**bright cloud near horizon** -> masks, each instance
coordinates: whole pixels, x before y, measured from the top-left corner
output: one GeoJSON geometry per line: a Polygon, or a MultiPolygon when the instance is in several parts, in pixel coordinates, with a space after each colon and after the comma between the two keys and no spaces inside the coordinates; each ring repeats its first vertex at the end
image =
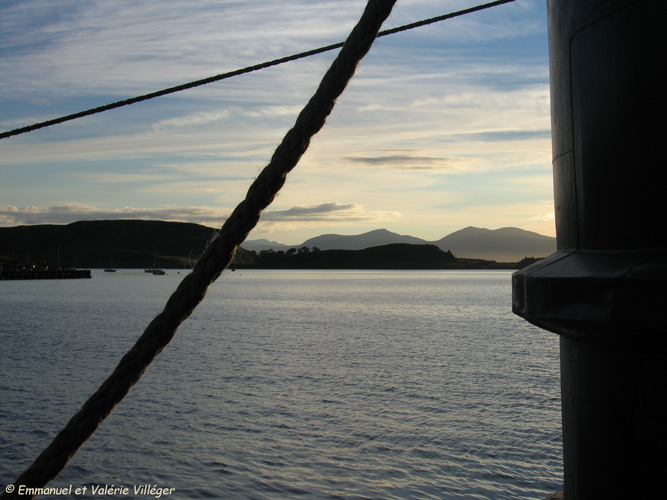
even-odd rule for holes
{"type": "MultiPolygon", "coordinates": [[[[249,239],[265,238],[293,245],[323,233],[356,234],[380,228],[433,241],[467,226],[494,228],[512,226],[554,236],[546,11],[545,0],[517,0],[512,3],[376,40],[330,117],[249,239]]],[[[219,227],[236,206],[316,88],[337,51],[327,53],[10,138],[0,140],[0,225],[64,224],[78,220],[134,218],[185,221],[219,227]]],[[[4,0],[0,7],[0,131],[5,131],[344,40],[364,10],[365,0],[202,0],[83,2],[76,0],[4,0]]],[[[482,4],[469,0],[399,0],[384,29],[482,4]]]]}

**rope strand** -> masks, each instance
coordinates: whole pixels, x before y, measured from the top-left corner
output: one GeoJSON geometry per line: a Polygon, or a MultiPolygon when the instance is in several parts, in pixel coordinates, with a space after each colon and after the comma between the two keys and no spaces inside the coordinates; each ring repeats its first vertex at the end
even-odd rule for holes
{"type": "MultiPolygon", "coordinates": [[[[0,133],[0,140],[25,133],[110,110],[148,100],[245,74],[340,48],[344,45],[340,42],[318,48],[224,73],[157,91],[151,93],[93,108],[83,111],[23,127],[0,133]]],[[[497,0],[492,2],[451,13],[442,15],[383,31],[377,34],[377,38],[394,34],[450,19],[515,1],[516,0],[497,0]]]]}
{"type": "MultiPolygon", "coordinates": [[[[14,492],[2,494],[1,499],[18,498],[19,486],[27,488],[41,488],[60,473],[84,442],[88,439],[139,379],[152,361],[171,340],[180,324],[187,319],[204,297],[208,288],[220,275],[230,262],[236,249],[258,222],[262,210],[268,206],[286,181],[286,176],[296,165],[308,146],[312,137],[322,128],[336,101],[354,74],[358,63],[369,50],[382,24],[391,12],[396,0],[369,0],[361,19],[352,31],[335,61],[326,73],[316,92],[301,112],[292,128],[275,151],[269,163],[250,187],[246,196],[223,225],[219,235],[206,250],[191,273],[183,279],[161,313],[155,317],[133,347],[127,352],[111,375],[89,399],[26,471],[16,479],[14,492]]],[[[24,498],[34,498],[34,494],[20,496],[24,498]]]]}

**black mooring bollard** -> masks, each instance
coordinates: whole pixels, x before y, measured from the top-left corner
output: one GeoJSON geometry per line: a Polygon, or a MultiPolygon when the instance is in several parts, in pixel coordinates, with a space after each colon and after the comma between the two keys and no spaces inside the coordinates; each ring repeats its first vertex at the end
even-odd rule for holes
{"type": "Polygon", "coordinates": [[[554,186],[558,253],[513,275],[513,311],[528,321],[560,335],[565,500],[587,500],[620,498],[628,500],[662,498],[667,494],[667,468],[667,320],[667,223],[667,198],[663,179],[667,139],[667,71],[666,0],[548,0],[551,83],[554,186]]]}

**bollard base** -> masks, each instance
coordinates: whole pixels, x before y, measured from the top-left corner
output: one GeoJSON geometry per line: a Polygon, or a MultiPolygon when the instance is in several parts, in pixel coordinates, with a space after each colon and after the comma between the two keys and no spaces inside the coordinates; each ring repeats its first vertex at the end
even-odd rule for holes
{"type": "Polygon", "coordinates": [[[667,249],[631,251],[561,251],[518,272],[513,275],[513,312],[539,327],[573,339],[582,340],[599,340],[604,342],[637,343],[650,342],[664,345],[666,343],[664,306],[667,302],[667,249]]]}
{"type": "Polygon", "coordinates": [[[560,336],[564,471],[568,500],[595,500],[608,498],[606,485],[613,484],[619,498],[659,498],[664,491],[663,475],[667,462],[663,451],[667,440],[667,406],[663,405],[667,397],[667,341],[664,308],[667,303],[667,254],[664,249],[630,251],[563,251],[513,274],[513,311],[527,320],[560,336]]]}

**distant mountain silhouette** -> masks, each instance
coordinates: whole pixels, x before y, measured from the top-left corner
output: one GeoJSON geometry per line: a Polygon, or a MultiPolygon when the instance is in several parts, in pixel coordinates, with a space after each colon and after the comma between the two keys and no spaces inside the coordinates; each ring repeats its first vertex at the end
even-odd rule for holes
{"type": "Polygon", "coordinates": [[[493,260],[501,262],[515,262],[525,257],[546,257],[556,251],[556,239],[536,233],[512,227],[502,228],[494,230],[472,227],[467,227],[432,243],[444,250],[449,250],[457,257],[493,260]]]}
{"type": "MultiPolygon", "coordinates": [[[[451,234],[434,243],[381,229],[354,236],[324,235],[310,239],[300,245],[291,247],[266,240],[246,241],[236,253],[234,265],[248,267],[266,267],[268,259],[278,267],[331,267],[366,268],[378,265],[384,268],[441,268],[453,258],[470,260],[463,267],[488,267],[487,263],[473,261],[519,262],[525,257],[545,257],[555,251],[555,239],[515,228],[492,230],[469,227],[451,234]],[[274,249],[267,253],[267,245],[274,249]],[[412,262],[413,258],[423,262],[412,262]],[[352,252],[373,249],[366,252],[352,252]]],[[[215,233],[214,229],[196,224],[156,221],[132,220],[79,221],[68,225],[41,225],[0,228],[0,262],[9,261],[55,267],[101,268],[111,266],[121,268],[152,268],[154,255],[159,259],[160,267],[179,268],[188,267],[195,262],[215,233]]]]}
{"type": "MultiPolygon", "coordinates": [[[[349,235],[327,234],[309,239],[300,245],[291,248],[315,247],[321,250],[343,249],[348,250],[359,250],[375,246],[399,243],[407,243],[417,245],[432,244],[444,251],[450,251],[458,258],[493,260],[500,262],[517,262],[526,257],[545,257],[555,252],[557,239],[517,228],[503,228],[494,230],[472,227],[467,227],[435,241],[428,241],[411,236],[394,233],[384,229],[380,229],[357,235],[349,235]]],[[[259,251],[270,249],[277,250],[285,250],[291,247],[280,244],[273,245],[266,240],[250,240],[243,244],[244,249],[259,251]]]]}

